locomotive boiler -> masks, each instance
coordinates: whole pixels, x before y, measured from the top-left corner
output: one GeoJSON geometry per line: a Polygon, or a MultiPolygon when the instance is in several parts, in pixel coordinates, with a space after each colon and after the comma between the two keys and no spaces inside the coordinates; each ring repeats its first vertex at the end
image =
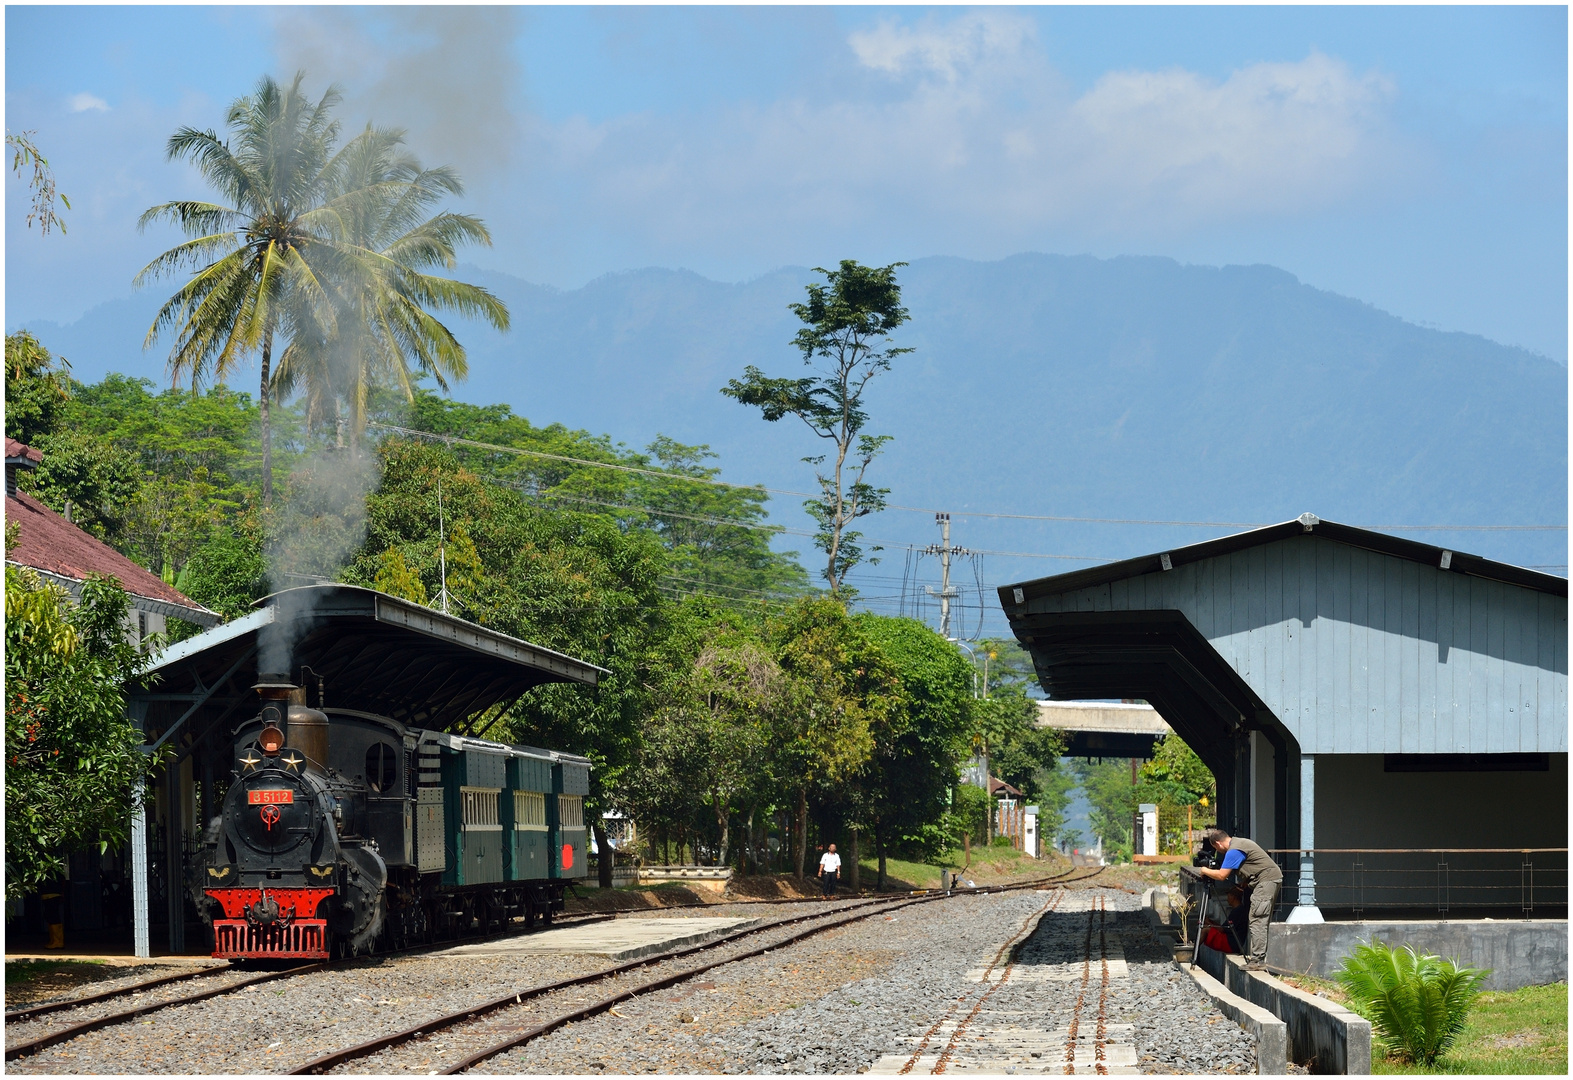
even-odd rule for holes
{"type": "Polygon", "coordinates": [[[307,686],[277,674],[260,676],[258,713],[234,729],[230,784],[219,815],[209,825],[193,869],[192,893],[213,931],[214,956],[232,959],[334,957],[483,932],[519,917],[529,926],[562,910],[565,885],[586,874],[586,833],[583,810],[591,762],[573,754],[424,729],[373,713],[327,706],[323,681],[316,680],[315,702],[308,705],[307,686]]]}

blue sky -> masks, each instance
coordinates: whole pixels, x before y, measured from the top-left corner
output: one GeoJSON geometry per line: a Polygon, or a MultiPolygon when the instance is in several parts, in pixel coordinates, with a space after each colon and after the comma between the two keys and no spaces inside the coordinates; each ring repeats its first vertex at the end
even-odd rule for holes
{"type": "Polygon", "coordinates": [[[471,182],[464,208],[487,219],[498,243],[473,263],[568,288],[605,273],[639,266],[682,266],[724,281],[850,255],[871,263],[945,253],[989,260],[1022,251],[1159,254],[1197,263],[1268,263],[1428,326],[1470,331],[1567,360],[1567,28],[1565,8],[398,8],[7,8],[6,19],[7,130],[34,129],[74,207],[67,237],[27,234],[22,184],[7,178],[6,326],[33,319],[72,320],[96,304],[129,295],[131,276],[171,238],[136,234],[135,217],[149,205],[201,189],[186,168],[163,161],[162,143],[178,124],[219,125],[225,103],[250,90],[259,75],[305,68],[317,88],[333,77],[346,85],[345,121],[403,125],[425,161],[455,163],[471,182]]]}

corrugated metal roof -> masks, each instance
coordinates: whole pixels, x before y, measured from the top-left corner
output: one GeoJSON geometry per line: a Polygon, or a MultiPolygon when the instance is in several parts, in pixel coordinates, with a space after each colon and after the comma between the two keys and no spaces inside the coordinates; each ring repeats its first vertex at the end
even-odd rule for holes
{"type": "Polygon", "coordinates": [[[1000,587],[997,594],[1007,613],[1037,596],[1066,592],[1160,571],[1308,533],[1349,546],[1393,556],[1451,572],[1492,580],[1568,597],[1568,579],[1374,531],[1324,520],[1309,513],[1294,520],[1135,558],[1000,587]]]}
{"type": "Polygon", "coordinates": [[[155,690],[134,694],[152,707],[147,729],[156,731],[212,689],[192,724],[215,724],[233,709],[244,711],[254,701],[249,688],[262,671],[281,671],[314,690],[316,678],[322,678],[328,706],[383,715],[412,726],[465,733],[464,722],[494,706],[510,704],[533,687],[550,682],[597,683],[607,670],[563,654],[367,588],[328,584],[285,590],[258,601],[258,611],[167,649],[153,661],[159,680],[155,690]]]}

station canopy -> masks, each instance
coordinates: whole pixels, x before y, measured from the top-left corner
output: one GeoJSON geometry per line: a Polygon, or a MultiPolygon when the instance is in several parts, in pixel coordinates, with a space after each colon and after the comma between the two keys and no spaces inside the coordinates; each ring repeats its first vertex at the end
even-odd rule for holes
{"type": "Polygon", "coordinates": [[[146,731],[163,733],[160,743],[179,733],[181,742],[198,743],[227,719],[244,717],[257,700],[251,688],[262,672],[281,672],[315,693],[320,678],[326,707],[385,715],[407,725],[468,734],[480,715],[494,706],[509,706],[530,689],[545,683],[566,682],[595,686],[606,669],[371,589],[326,583],[286,590],[258,600],[254,612],[169,647],[154,659],[155,683],[129,695],[146,731]]]}

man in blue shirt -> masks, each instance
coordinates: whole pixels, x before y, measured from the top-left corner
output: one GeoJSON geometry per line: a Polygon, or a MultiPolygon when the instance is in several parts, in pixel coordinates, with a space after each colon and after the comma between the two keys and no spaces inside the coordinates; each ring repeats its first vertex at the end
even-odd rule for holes
{"type": "Polygon", "coordinates": [[[1265,970],[1269,923],[1282,882],[1282,872],[1265,850],[1249,839],[1232,837],[1220,827],[1206,830],[1203,843],[1224,854],[1221,868],[1198,867],[1197,873],[1223,882],[1232,874],[1236,875],[1239,886],[1246,891],[1249,905],[1249,949],[1247,957],[1247,970],[1265,970]]]}

